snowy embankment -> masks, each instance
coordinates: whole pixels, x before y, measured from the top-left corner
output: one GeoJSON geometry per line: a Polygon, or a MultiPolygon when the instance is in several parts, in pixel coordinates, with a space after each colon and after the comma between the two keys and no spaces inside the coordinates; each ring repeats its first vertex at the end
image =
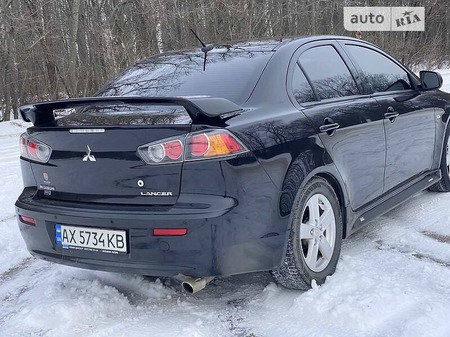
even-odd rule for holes
{"type": "MultiPolygon", "coordinates": [[[[305,292],[287,290],[274,284],[268,272],[217,279],[203,291],[193,296],[184,295],[175,280],[151,280],[138,276],[88,271],[47,263],[30,257],[20,236],[14,213],[14,203],[21,190],[19,163],[18,135],[25,130],[22,122],[0,123],[0,303],[0,336],[210,336],[307,336],[360,337],[365,336],[450,337],[450,194],[423,192],[396,209],[383,216],[345,242],[336,273],[322,286],[305,292]]],[[[446,91],[450,91],[450,70],[443,72],[446,91]]]]}
{"type": "Polygon", "coordinates": [[[441,89],[443,91],[449,92],[450,94],[450,67],[449,69],[445,69],[437,70],[442,75],[443,79],[443,85],[441,89]]]}

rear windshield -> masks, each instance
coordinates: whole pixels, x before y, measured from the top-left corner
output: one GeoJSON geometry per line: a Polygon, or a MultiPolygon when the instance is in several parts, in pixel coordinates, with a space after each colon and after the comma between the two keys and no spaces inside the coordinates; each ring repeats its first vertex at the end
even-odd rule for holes
{"type": "Polygon", "coordinates": [[[130,67],[99,91],[96,95],[103,96],[157,96],[161,97],[178,96],[195,96],[202,95],[225,98],[238,104],[244,103],[248,99],[272,53],[273,52],[250,52],[246,51],[228,52],[213,50],[207,54],[205,70],[203,70],[204,62],[204,53],[185,52],[174,54],[164,54],[155,56],[130,67]]]}
{"type": "Polygon", "coordinates": [[[54,111],[56,122],[58,126],[89,126],[100,125],[104,126],[125,125],[137,125],[180,124],[191,124],[191,119],[185,108],[181,106],[169,105],[134,104],[118,103],[113,104],[109,103],[100,103],[74,109],[62,109],[54,111]]]}

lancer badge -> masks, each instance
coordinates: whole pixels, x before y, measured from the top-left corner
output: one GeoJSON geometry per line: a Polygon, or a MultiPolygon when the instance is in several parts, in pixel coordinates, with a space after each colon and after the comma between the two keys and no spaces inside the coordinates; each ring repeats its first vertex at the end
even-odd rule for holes
{"type": "Polygon", "coordinates": [[[87,152],[85,156],[83,157],[83,161],[96,161],[95,156],[91,154],[91,150],[88,144],[87,147],[87,152]]]}

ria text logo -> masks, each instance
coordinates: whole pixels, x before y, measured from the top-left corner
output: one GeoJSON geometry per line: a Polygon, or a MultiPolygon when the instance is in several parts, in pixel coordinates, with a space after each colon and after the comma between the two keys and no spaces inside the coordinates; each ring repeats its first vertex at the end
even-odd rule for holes
{"type": "Polygon", "coordinates": [[[344,26],[346,30],[351,31],[424,31],[425,27],[425,7],[344,7],[344,26]]]}

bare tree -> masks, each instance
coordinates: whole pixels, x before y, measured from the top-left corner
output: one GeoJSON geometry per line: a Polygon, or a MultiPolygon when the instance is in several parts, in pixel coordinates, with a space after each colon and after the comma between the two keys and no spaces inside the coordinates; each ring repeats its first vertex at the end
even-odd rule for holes
{"type": "MultiPolygon", "coordinates": [[[[206,43],[215,43],[290,35],[330,34],[355,36],[355,32],[346,32],[343,26],[343,6],[382,6],[387,4],[380,0],[147,0],[0,0],[0,109],[4,112],[14,111],[17,117],[17,106],[31,101],[90,95],[120,71],[139,60],[156,53],[200,45],[189,30],[194,29],[206,43]]],[[[395,6],[426,6],[426,30],[422,32],[363,32],[361,37],[380,46],[408,65],[437,66],[450,60],[450,0],[421,0],[414,1],[398,0],[395,6]]],[[[3,113],[5,121],[9,118],[9,113],[3,113]]]]}

